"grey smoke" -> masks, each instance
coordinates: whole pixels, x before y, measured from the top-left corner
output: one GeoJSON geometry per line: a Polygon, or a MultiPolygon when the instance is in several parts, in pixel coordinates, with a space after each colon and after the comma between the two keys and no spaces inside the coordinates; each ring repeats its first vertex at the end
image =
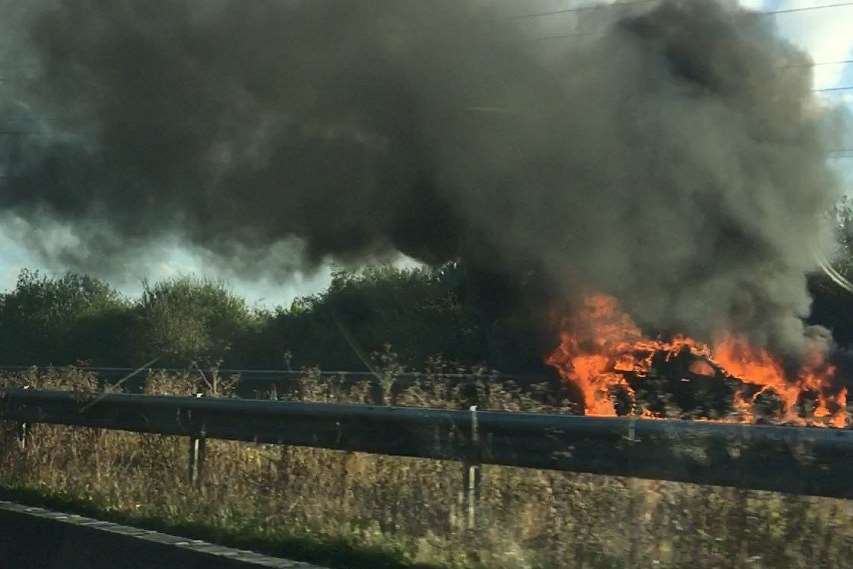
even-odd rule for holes
{"type": "Polygon", "coordinates": [[[0,210],[37,223],[69,223],[79,243],[50,252],[31,231],[30,246],[81,270],[119,270],[162,237],[178,238],[245,272],[284,274],[332,259],[351,262],[403,253],[432,264],[455,259],[507,274],[533,269],[556,297],[603,291],[617,296],[640,322],[652,329],[684,331],[708,339],[723,330],[736,330],[792,355],[823,334],[802,325],[811,305],[804,278],[815,268],[814,247],[827,251],[832,240],[824,215],[837,198],[837,183],[826,163],[829,135],[811,88],[806,56],[775,36],[769,20],[722,2],[673,0],[621,12],[601,33],[564,40],[538,40],[536,28],[509,18],[525,5],[467,0],[386,0],[369,2],[274,0],[40,0],[29,3],[14,58],[27,67],[0,106],[7,119],[34,134],[7,138],[1,154],[0,210]],[[286,242],[300,243],[298,258],[276,262],[268,252],[286,242]]]}

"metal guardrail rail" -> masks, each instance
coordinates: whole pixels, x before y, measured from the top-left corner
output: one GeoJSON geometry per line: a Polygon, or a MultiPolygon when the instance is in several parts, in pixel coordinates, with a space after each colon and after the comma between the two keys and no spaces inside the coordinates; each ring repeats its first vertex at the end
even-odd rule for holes
{"type": "Polygon", "coordinates": [[[0,420],[18,422],[22,439],[27,434],[27,424],[44,423],[191,437],[191,464],[204,458],[203,442],[208,438],[333,449],[389,455],[462,461],[465,466],[465,490],[476,494],[481,464],[486,464],[634,477],[853,499],[853,431],[824,428],[728,424],[697,421],[654,420],[478,411],[451,411],[430,409],[230,399],[215,399],[8,389],[0,392],[0,420]]]}

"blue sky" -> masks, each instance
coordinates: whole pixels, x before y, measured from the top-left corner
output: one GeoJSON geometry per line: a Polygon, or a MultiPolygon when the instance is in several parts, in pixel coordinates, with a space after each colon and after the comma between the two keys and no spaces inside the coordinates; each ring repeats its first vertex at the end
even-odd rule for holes
{"type": "MultiPolygon", "coordinates": [[[[815,62],[827,62],[853,59],[853,6],[774,16],[780,33],[811,54],[815,62]]],[[[853,64],[823,65],[814,68],[815,88],[820,89],[853,85],[853,64]]],[[[764,5],[759,7],[766,10],[775,10],[837,3],[829,0],[766,0],[762,2],[751,2],[764,5]]],[[[853,192],[853,152],[838,155],[833,161],[844,178],[849,192],[853,192]]],[[[820,95],[830,104],[842,104],[850,111],[849,115],[853,117],[853,90],[827,93],[820,95]]],[[[848,125],[848,133],[844,147],[853,149],[853,125],[848,125]]]]}
{"type": "MultiPolygon", "coordinates": [[[[205,254],[190,250],[176,243],[166,242],[153,252],[140,257],[135,273],[126,274],[123,282],[114,282],[127,294],[137,294],[141,288],[139,283],[144,277],[152,280],[191,273],[227,278],[237,292],[247,297],[250,301],[268,305],[288,303],[296,296],[318,292],[328,285],[332,266],[323,267],[315,274],[296,274],[285,282],[266,280],[255,281],[243,280],[222,272],[207,260],[205,254]]],[[[779,33],[793,43],[809,53],[815,62],[827,62],[853,59],[853,6],[773,16],[779,33]]],[[[24,267],[37,268],[50,272],[61,272],[62,267],[46,267],[16,241],[16,235],[20,235],[21,227],[7,222],[0,230],[0,290],[12,288],[18,273],[24,267]]],[[[814,68],[814,88],[819,89],[853,85],[853,64],[840,65],[822,65],[814,68]]],[[[771,11],[834,4],[839,0],[740,0],[742,5],[753,9],[771,11]]],[[[574,0],[546,0],[522,2],[515,0],[520,14],[561,9],[585,4],[574,0]]],[[[533,25],[541,26],[544,33],[557,33],[577,24],[576,15],[566,14],[557,17],[539,18],[533,25]]],[[[836,156],[833,160],[853,194],[853,152],[836,156]]],[[[846,106],[853,117],[853,90],[818,95],[826,104],[846,106]]],[[[844,146],[853,149],[853,127],[844,146]]],[[[399,264],[412,264],[410,260],[400,259],[399,264]]]]}

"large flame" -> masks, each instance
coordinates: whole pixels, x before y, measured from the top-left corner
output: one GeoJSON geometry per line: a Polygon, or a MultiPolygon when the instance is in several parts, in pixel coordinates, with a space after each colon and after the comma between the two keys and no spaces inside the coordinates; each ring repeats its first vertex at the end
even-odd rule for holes
{"type": "MultiPolygon", "coordinates": [[[[784,423],[842,427],[847,425],[846,390],[832,390],[835,368],[827,363],[823,354],[811,354],[796,373],[787,373],[779,361],[766,350],[752,346],[742,337],[729,334],[711,346],[681,335],[667,340],[646,338],[628,314],[621,311],[617,299],[598,293],[586,298],[578,311],[564,322],[560,345],[547,359],[548,364],[555,367],[563,377],[580,389],[586,415],[613,416],[630,412],[647,417],[661,417],[662,413],[643,408],[634,389],[655,372],[655,362],[670,362],[686,353],[689,360],[687,375],[734,384],[729,412],[723,417],[706,418],[745,422],[756,421],[756,405],[763,400],[776,401],[772,418],[784,423]],[[619,409],[621,400],[629,410],[619,409]]],[[[688,383],[691,378],[677,378],[688,383]]]]}

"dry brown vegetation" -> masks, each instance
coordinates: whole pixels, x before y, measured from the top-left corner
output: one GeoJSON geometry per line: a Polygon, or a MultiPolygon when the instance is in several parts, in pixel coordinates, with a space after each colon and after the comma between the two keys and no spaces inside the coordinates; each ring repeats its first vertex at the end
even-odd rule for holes
{"type": "MultiPolygon", "coordinates": [[[[312,449],[211,441],[202,487],[196,489],[186,482],[187,440],[179,438],[42,425],[34,425],[26,451],[16,445],[14,425],[4,424],[0,439],[0,486],[75,499],[107,513],[186,527],[207,528],[226,542],[246,543],[242,536],[271,551],[336,563],[334,555],[322,554],[322,548],[298,548],[299,540],[354,551],[368,547],[383,552],[381,556],[340,566],[402,566],[419,563],[451,567],[528,568],[737,568],[742,567],[776,569],[846,567],[853,558],[853,506],[850,502],[673,483],[500,467],[485,467],[477,530],[464,529],[459,499],[463,469],[458,463],[376,456],[312,449]]],[[[0,386],[26,383],[36,388],[94,390],[98,382],[82,371],[64,370],[2,379],[0,386]]],[[[364,401],[364,387],[347,388],[306,373],[299,392],[304,399],[319,401],[364,401]]],[[[454,390],[427,379],[394,395],[396,403],[456,407],[454,390]]],[[[186,394],[204,388],[197,375],[150,378],[146,388],[149,393],[186,394]]],[[[528,409],[533,403],[518,392],[492,388],[489,408],[528,409]]]]}

